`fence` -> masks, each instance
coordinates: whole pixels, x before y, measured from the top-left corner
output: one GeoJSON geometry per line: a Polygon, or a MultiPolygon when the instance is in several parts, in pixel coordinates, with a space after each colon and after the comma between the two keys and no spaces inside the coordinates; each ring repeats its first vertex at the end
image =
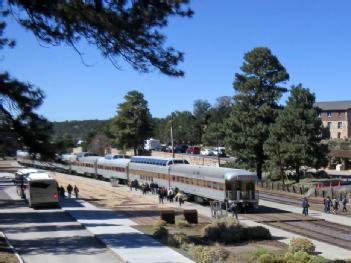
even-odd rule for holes
{"type": "Polygon", "coordinates": [[[341,187],[344,185],[350,185],[350,181],[345,181],[337,180],[315,183],[317,184],[309,186],[299,185],[292,185],[284,184],[281,182],[275,182],[266,180],[268,181],[257,181],[256,186],[264,189],[278,191],[288,192],[297,194],[324,198],[328,196],[334,198],[342,200],[344,197],[348,199],[351,198],[351,188],[347,189],[341,187]]]}

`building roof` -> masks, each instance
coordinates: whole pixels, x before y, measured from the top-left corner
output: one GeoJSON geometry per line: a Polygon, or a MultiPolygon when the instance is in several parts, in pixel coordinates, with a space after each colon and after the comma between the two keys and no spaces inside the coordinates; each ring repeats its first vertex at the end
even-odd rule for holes
{"type": "Polygon", "coordinates": [[[315,105],[324,111],[330,110],[346,110],[351,109],[351,100],[347,101],[332,101],[320,102],[316,102],[315,105]]]}

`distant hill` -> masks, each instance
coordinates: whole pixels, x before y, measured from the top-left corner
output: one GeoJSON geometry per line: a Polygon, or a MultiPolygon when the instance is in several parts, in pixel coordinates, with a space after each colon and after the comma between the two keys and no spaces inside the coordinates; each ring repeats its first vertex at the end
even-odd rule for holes
{"type": "Polygon", "coordinates": [[[52,122],[54,132],[53,136],[54,140],[56,138],[65,137],[69,134],[73,139],[77,140],[86,138],[89,133],[95,130],[100,130],[104,129],[108,121],[109,120],[84,120],[80,121],[78,120],[72,120],[74,121],[52,122]]]}

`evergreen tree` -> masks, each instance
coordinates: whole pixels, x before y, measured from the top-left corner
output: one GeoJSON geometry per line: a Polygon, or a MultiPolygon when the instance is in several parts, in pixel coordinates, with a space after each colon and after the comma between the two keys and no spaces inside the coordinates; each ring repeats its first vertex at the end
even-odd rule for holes
{"type": "Polygon", "coordinates": [[[285,88],[278,86],[278,84],[288,80],[289,76],[286,70],[281,64],[276,56],[274,56],[268,48],[255,48],[244,55],[244,62],[241,67],[242,73],[235,74],[235,80],[233,85],[235,90],[234,103],[230,117],[227,123],[228,127],[227,130],[226,145],[228,149],[237,159],[240,163],[245,164],[246,168],[256,169],[257,175],[260,179],[262,176],[262,170],[266,157],[263,150],[263,146],[269,135],[269,126],[273,123],[276,116],[276,110],[279,108],[278,101],[286,90],[285,88]]]}
{"type": "Polygon", "coordinates": [[[41,90],[35,88],[31,85],[11,78],[7,73],[0,73],[0,116],[1,128],[3,132],[7,133],[9,140],[5,140],[4,144],[9,143],[13,144],[13,138],[19,142],[13,146],[26,146],[31,153],[40,153],[41,157],[50,158],[54,156],[52,147],[50,147],[50,137],[52,129],[51,124],[43,117],[33,112],[43,103],[44,95],[41,90]]]}
{"type": "Polygon", "coordinates": [[[196,143],[199,144],[201,143],[203,138],[202,138],[205,129],[208,124],[208,121],[210,116],[209,112],[211,108],[211,104],[206,100],[195,100],[193,104],[193,108],[194,124],[195,126],[193,132],[196,139],[195,140],[196,143]]]}
{"type": "Polygon", "coordinates": [[[266,141],[264,149],[269,157],[269,162],[271,167],[278,166],[282,177],[285,169],[291,169],[295,170],[296,176],[296,182],[299,182],[300,176],[300,167],[303,166],[318,168],[326,164],[328,149],[327,145],[321,144],[323,129],[322,121],[318,116],[320,111],[314,107],[315,99],[315,95],[301,85],[291,87],[291,94],[284,109],[280,111],[275,123],[270,127],[270,138],[266,141]]]}
{"type": "Polygon", "coordinates": [[[112,119],[111,124],[110,130],[111,134],[115,137],[115,141],[117,146],[123,149],[132,148],[134,149],[134,154],[137,155],[137,149],[143,149],[144,141],[145,140],[152,135],[153,130],[152,127],[152,118],[148,108],[147,102],[144,98],[143,94],[137,91],[129,91],[125,97],[125,102],[118,105],[117,115],[112,119]]]}

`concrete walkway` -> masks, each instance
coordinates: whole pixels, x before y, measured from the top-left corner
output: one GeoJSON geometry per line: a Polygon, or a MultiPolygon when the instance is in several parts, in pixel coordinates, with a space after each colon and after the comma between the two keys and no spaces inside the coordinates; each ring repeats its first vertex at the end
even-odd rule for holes
{"type": "Polygon", "coordinates": [[[79,263],[94,263],[98,262],[115,263],[122,263],[121,259],[98,240],[80,224],[75,221],[70,215],[60,209],[40,209],[36,210],[29,208],[25,202],[17,197],[14,186],[4,186],[0,184],[0,228],[6,235],[10,242],[26,263],[66,263],[70,262],[79,263]]]}
{"type": "Polygon", "coordinates": [[[107,209],[98,208],[89,203],[79,199],[65,199],[62,203],[62,209],[64,209],[88,230],[109,247],[109,248],[120,256],[124,262],[135,263],[189,263],[194,262],[168,247],[163,245],[149,236],[133,228],[132,226],[137,224],[128,218],[119,215],[118,212],[107,209]]]}

